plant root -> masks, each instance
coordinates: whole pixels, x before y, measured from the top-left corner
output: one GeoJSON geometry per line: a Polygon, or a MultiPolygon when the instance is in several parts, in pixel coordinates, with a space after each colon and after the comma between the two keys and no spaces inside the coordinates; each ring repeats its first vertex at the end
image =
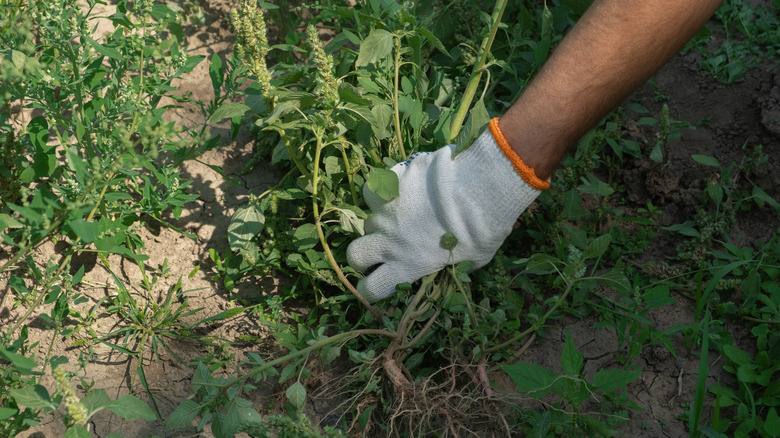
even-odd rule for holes
{"type": "Polygon", "coordinates": [[[385,373],[392,371],[403,386],[396,386],[392,376],[386,376],[393,384],[392,390],[394,394],[387,409],[388,417],[385,421],[392,433],[412,437],[436,436],[457,438],[466,437],[503,437],[512,435],[502,411],[509,401],[500,399],[492,390],[486,391],[484,385],[489,385],[484,364],[470,365],[452,364],[439,370],[428,378],[411,383],[397,365],[391,367],[386,360],[383,366],[385,373]],[[485,381],[470,385],[471,378],[462,377],[462,376],[484,376],[485,381]]]}

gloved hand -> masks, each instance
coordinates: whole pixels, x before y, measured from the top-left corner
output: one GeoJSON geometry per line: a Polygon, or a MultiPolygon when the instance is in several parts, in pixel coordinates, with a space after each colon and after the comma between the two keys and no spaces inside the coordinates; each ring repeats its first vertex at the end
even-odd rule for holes
{"type": "Polygon", "coordinates": [[[358,284],[357,289],[370,302],[375,302],[394,293],[396,284],[413,281],[453,263],[470,261],[472,271],[487,264],[509,234],[517,218],[549,183],[538,179],[532,170],[525,165],[506,142],[498,127],[498,119],[493,119],[488,128],[470,147],[453,158],[455,145],[446,146],[432,153],[413,154],[408,161],[392,166],[399,179],[399,197],[389,201],[384,200],[364,186],[364,197],[373,214],[367,220],[365,226],[366,235],[355,240],[348,247],[347,255],[349,264],[361,273],[375,265],[380,266],[358,284]],[[459,241],[451,253],[439,243],[446,232],[454,234],[459,241]]]}

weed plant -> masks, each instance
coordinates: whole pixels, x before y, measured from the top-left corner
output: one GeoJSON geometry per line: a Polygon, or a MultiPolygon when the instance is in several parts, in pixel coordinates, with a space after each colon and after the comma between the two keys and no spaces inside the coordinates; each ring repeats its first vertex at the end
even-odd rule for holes
{"type": "MultiPolygon", "coordinates": [[[[748,69],[758,67],[763,60],[776,59],[780,48],[780,37],[776,30],[780,22],[776,12],[762,5],[754,6],[743,0],[726,0],[722,6],[716,11],[715,17],[722,25],[724,39],[721,45],[713,51],[707,48],[705,44],[696,44],[696,48],[706,57],[700,64],[700,68],[710,73],[721,83],[730,83],[742,81],[748,69]]],[[[700,37],[710,35],[711,31],[705,27],[700,33],[700,37]]],[[[705,42],[707,38],[698,38],[694,40],[701,43],[705,42]]],[[[774,8],[778,7],[775,2],[774,8]]]]}
{"type": "MultiPolygon", "coordinates": [[[[490,16],[478,2],[400,4],[380,1],[355,4],[353,8],[318,4],[304,34],[288,30],[286,40],[299,46],[271,45],[257,37],[260,48],[246,49],[251,40],[239,38],[238,60],[244,53],[263,53],[266,65],[251,57],[258,90],[265,108],[255,116],[262,143],[255,156],[289,170],[278,186],[255,197],[234,216],[229,237],[231,249],[223,255],[212,254],[228,287],[251,272],[298,272],[290,295],[274,298],[276,302],[313,295],[320,310],[291,333],[276,335],[291,354],[269,362],[249,361],[245,377],[211,381],[222,389],[176,410],[187,425],[195,418],[230,418],[232,402],[243,400],[231,391],[261,377],[278,373],[275,364],[290,361],[281,371],[281,383],[306,373],[306,361],[318,349],[326,364],[345,350],[359,369],[355,392],[365,401],[350,405],[360,431],[378,434],[458,434],[482,420],[482,413],[492,410],[496,424],[481,427],[512,435],[516,427],[536,435],[613,435],[631,407],[624,389],[640,374],[633,361],[647,346],[662,345],[674,354],[671,338],[682,331],[701,348],[701,363],[706,365],[711,338],[722,336],[712,315],[736,304],[713,308],[713,292],[738,283],[729,277],[740,263],[708,263],[709,257],[722,254],[711,242],[727,233],[736,210],[777,205],[759,186],[738,198],[737,188],[711,180],[706,192],[717,208],[698,217],[703,227],[689,250],[681,246],[677,278],[692,276],[697,282],[694,323],[659,332],[647,316],[650,310],[675,303],[676,282],[648,276],[649,270],[627,265],[623,257],[642,251],[657,230],[657,208],[650,204],[628,216],[613,197],[625,189],[614,183],[613,169],[627,157],[665,163],[668,144],[679,139],[681,130],[695,125],[671,119],[666,103],[658,120],[647,115],[648,109],[635,103],[613,113],[583,140],[558,177],[557,187],[539,198],[540,208],[521,219],[527,229],[521,245],[510,236],[509,245],[532,248],[537,253],[525,260],[499,255],[486,274],[465,275],[466,264],[425,278],[419,288],[400,284],[398,294],[384,303],[384,314],[362,301],[367,312],[357,312],[353,304],[363,300],[350,284],[360,276],[344,266],[346,244],[363,232],[364,211],[360,194],[363,183],[388,201],[398,195],[395,176],[387,169],[413,152],[433,150],[451,141],[465,148],[493,114],[501,113],[517,95],[565,29],[587,5],[572,1],[539,10],[520,4],[498,3],[490,16]],[[568,338],[561,357],[562,374],[521,363],[502,367],[523,392],[534,398],[554,396],[545,414],[525,410],[516,426],[508,426],[486,377],[487,364],[514,358],[509,348],[543,334],[545,325],[565,316],[599,315],[601,326],[613,328],[618,338],[614,357],[625,367],[589,377],[582,375],[581,357],[568,338]],[[650,128],[656,140],[639,143],[620,135],[628,114],[640,114],[635,125],[650,128]],[[323,50],[319,29],[334,31],[323,50]],[[500,24],[502,13],[518,18],[512,26],[500,24]],[[582,409],[593,398],[601,413],[582,409]],[[469,403],[451,392],[456,386],[469,403]],[[440,370],[464,369],[456,376],[440,370]],[[605,228],[607,221],[627,224],[605,228]]],[[[717,420],[713,427],[701,425],[706,369],[702,368],[689,416],[691,434],[726,432],[734,424],[717,420]]],[[[297,419],[306,396],[299,378],[287,390],[288,410],[297,419]]],[[[265,20],[243,3],[234,21],[239,36],[245,23],[265,20]]],[[[741,430],[760,430],[755,419],[769,410],[747,414],[741,430]]],[[[718,176],[731,182],[737,169],[733,165],[718,176]]],[[[731,2],[718,12],[722,20],[734,14],[731,2]]],[[[458,240],[444,237],[441,245],[452,250],[458,240]]],[[[687,222],[665,231],[678,231],[695,227],[687,222]]],[[[711,157],[693,156],[700,164],[711,165],[711,157]]],[[[742,358],[742,365],[764,370],[742,358]]],[[[732,253],[748,254],[732,244],[732,253]]],[[[269,309],[272,303],[254,305],[269,309]]]]}
{"type": "Polygon", "coordinates": [[[12,436],[39,422],[41,413],[55,409],[62,401],[67,408],[68,436],[85,436],[88,417],[105,407],[126,418],[156,419],[160,417],[133,396],[111,401],[102,389],[91,389],[80,402],[63,378],[62,357],[51,357],[55,339],[87,333],[96,341],[107,343],[124,334],[125,348],[112,343],[115,349],[142,359],[146,342],[156,355],[164,339],[188,314],[178,302],[183,296],[180,284],[159,301],[154,297],[147,277],[144,273],[146,295],[137,300],[117,278],[119,293],[114,303],[100,302],[89,311],[76,310],[87,300],[79,291],[85,268],[74,263],[74,256],[93,252],[110,272],[109,255],[117,255],[142,266],[148,258],[140,231],[145,227],[167,227],[180,232],[169,221],[180,216],[184,204],[198,197],[185,192],[190,182],[180,177],[179,164],[219,144],[219,138],[209,136],[207,126],[184,127],[165,120],[166,111],[181,104],[200,106],[209,124],[230,117],[231,107],[225,103],[236,91],[228,86],[209,103],[194,102],[177,91],[173,82],[190,72],[204,58],[187,55],[182,24],[187,21],[182,9],[146,0],[129,4],[124,0],[117,2],[115,14],[102,18],[113,27],[104,35],[96,33],[97,1],[59,0],[4,2],[0,6],[0,37],[3,49],[0,65],[0,161],[0,234],[4,253],[0,273],[9,284],[0,301],[20,308],[20,317],[0,332],[0,388],[0,435],[12,436]],[[29,345],[27,325],[43,305],[53,310],[39,317],[50,326],[51,342],[42,358],[30,353],[37,344],[29,345]],[[111,333],[99,334],[91,327],[103,307],[122,316],[130,326],[111,333]],[[49,242],[63,249],[49,259],[36,259],[32,253],[49,242]],[[52,394],[39,383],[48,368],[54,371],[60,384],[52,394]]]}

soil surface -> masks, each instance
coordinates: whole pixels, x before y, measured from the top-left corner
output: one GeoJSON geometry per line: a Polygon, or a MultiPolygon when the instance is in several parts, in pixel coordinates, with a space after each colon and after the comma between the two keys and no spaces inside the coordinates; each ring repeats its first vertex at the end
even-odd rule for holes
{"type": "MultiPolygon", "coordinates": [[[[714,155],[722,165],[740,162],[760,143],[770,158],[752,180],[775,199],[780,199],[780,79],[780,68],[774,59],[748,71],[742,82],[723,85],[697,67],[702,56],[693,50],[676,58],[655,75],[655,85],[645,84],[630,99],[648,107],[658,119],[662,104],[654,99],[660,94],[667,95],[671,118],[693,124],[706,118],[710,121],[694,129],[683,129],[681,139],[668,147],[669,158],[663,166],[646,159],[625,162],[619,175],[628,190],[628,204],[642,207],[649,201],[661,208],[660,225],[678,224],[693,217],[701,204],[700,199],[713,170],[690,159],[691,154],[714,155]]],[[[215,272],[207,254],[210,248],[222,253],[227,248],[226,231],[233,211],[247,201],[249,192],[260,193],[279,178],[271,168],[260,165],[245,175],[241,170],[252,155],[253,139],[245,129],[234,142],[212,150],[199,160],[220,167],[240,184],[233,184],[204,164],[193,161],[183,164],[182,177],[193,180],[190,190],[201,198],[188,205],[176,225],[198,236],[194,240],[166,228],[142,230],[150,259],[145,263],[149,272],[160,274],[167,259],[168,274],[162,275],[155,289],[162,293],[181,276],[192,308],[203,308],[201,316],[212,315],[234,306],[229,293],[211,278],[215,272]],[[196,266],[200,271],[187,278],[196,266]]],[[[687,411],[681,405],[693,399],[699,356],[687,353],[682,337],[674,339],[675,356],[663,348],[650,348],[634,360],[644,368],[640,378],[630,386],[630,397],[643,411],[632,411],[619,436],[650,437],[687,437],[686,421],[679,418],[687,411]]],[[[612,329],[592,327],[599,321],[586,319],[561,322],[559,333],[549,329],[545,338],[532,344],[521,360],[536,363],[556,371],[566,331],[570,329],[577,347],[585,355],[587,375],[612,366],[619,340],[612,329]]],[[[192,360],[211,351],[196,341],[172,340],[168,344],[181,360],[164,351],[159,361],[147,358],[143,368],[160,411],[166,415],[191,394],[192,360]]],[[[149,402],[135,374],[136,362],[103,345],[94,346],[85,374],[113,398],[132,393],[149,402]]],[[[190,54],[230,56],[233,38],[224,19],[230,7],[229,1],[201,1],[208,19],[203,27],[190,29],[190,54]]],[[[125,421],[104,410],[90,421],[94,437],[103,437],[113,433],[129,437],[211,437],[209,430],[199,433],[193,428],[166,433],[161,422],[125,421]]],[[[778,214],[768,209],[739,213],[734,235],[748,245],[758,245],[779,228],[778,214]]],[[[76,261],[87,270],[80,292],[90,299],[78,308],[85,310],[115,292],[111,275],[93,258],[85,256],[76,261]]],[[[242,334],[264,339],[269,330],[245,315],[205,328],[202,333],[233,340],[242,334]]],[[[694,303],[678,294],[675,305],[662,308],[648,315],[660,330],[693,321],[694,303]]],[[[177,86],[206,102],[211,89],[206,61],[177,86]]],[[[660,231],[655,241],[636,263],[663,259],[674,254],[674,237],[660,231]]],[[[21,437],[51,438],[64,436],[60,413],[45,415],[42,424],[24,433],[21,437]]],[[[261,414],[268,405],[282,406],[284,388],[269,385],[249,394],[261,414]]],[[[275,278],[259,278],[242,282],[237,294],[252,296],[275,293],[279,285],[275,278]]],[[[223,353],[230,363],[238,363],[249,352],[270,353],[274,348],[271,341],[266,344],[236,344],[223,353]]],[[[30,342],[40,341],[36,356],[45,356],[52,332],[41,319],[30,321],[30,342]]],[[[15,322],[23,312],[12,307],[7,278],[1,278],[0,287],[6,298],[0,305],[0,327],[15,322]]],[[[140,271],[132,262],[111,258],[112,266],[129,286],[140,284],[140,271]]],[[[55,339],[53,354],[70,357],[68,369],[76,370],[79,354],[87,350],[71,347],[71,341],[55,339]]],[[[191,108],[168,113],[172,120],[194,127],[203,123],[200,113],[191,108]]],[[[723,359],[712,353],[708,385],[731,378],[721,370],[723,359]]],[[[315,399],[307,412],[315,422],[329,418],[331,404],[315,399]]],[[[105,315],[93,327],[101,334],[116,329],[118,322],[105,315]]],[[[51,245],[41,248],[36,257],[40,262],[57,256],[58,247],[51,245]]],[[[504,387],[512,385],[506,377],[497,374],[490,377],[504,387]]],[[[742,328],[730,327],[739,345],[742,328]]],[[[639,129],[625,134],[639,139],[644,133],[639,129]]],[[[53,381],[44,378],[42,383],[52,389],[53,381]]],[[[327,373],[318,378],[328,380],[327,373]]]]}

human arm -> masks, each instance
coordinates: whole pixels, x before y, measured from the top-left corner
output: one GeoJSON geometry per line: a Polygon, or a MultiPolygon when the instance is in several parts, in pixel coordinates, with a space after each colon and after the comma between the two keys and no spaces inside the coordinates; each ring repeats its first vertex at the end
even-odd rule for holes
{"type": "Polygon", "coordinates": [[[567,151],[574,144],[603,117],[674,56],[695,34],[720,5],[723,0],[596,0],[567,35],[520,97],[500,120],[499,125],[508,143],[540,179],[548,179],[567,151]]]}

